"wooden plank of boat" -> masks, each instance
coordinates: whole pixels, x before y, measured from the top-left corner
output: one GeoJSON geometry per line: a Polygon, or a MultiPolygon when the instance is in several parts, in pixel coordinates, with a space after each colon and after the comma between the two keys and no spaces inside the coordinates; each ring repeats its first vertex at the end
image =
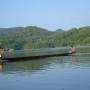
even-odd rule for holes
{"type": "Polygon", "coordinates": [[[58,56],[66,56],[72,54],[70,53],[63,53],[61,54],[57,54],[45,55],[32,56],[28,56],[16,57],[1,57],[1,60],[13,61],[26,60],[36,59],[41,58],[51,57],[58,56]]]}

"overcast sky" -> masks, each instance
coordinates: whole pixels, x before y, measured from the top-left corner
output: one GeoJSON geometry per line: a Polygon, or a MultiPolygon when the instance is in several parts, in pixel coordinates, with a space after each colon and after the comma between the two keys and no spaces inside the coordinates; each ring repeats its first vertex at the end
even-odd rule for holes
{"type": "Polygon", "coordinates": [[[45,28],[51,30],[55,30],[59,28],[66,29],[66,30],[75,27],[77,27],[90,26],[90,0],[0,0],[0,27],[7,27],[24,26],[37,26],[45,28]]]}

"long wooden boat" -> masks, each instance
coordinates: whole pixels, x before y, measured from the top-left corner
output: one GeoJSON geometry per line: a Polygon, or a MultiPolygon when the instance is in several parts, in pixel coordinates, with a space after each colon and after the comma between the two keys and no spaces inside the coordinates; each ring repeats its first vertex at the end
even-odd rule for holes
{"type": "Polygon", "coordinates": [[[6,53],[4,53],[1,58],[1,60],[12,61],[13,62],[13,61],[21,61],[21,60],[32,60],[32,59],[47,58],[47,57],[55,57],[55,56],[67,56],[72,54],[72,52],[70,52],[68,50],[62,50],[61,52],[60,51],[58,52],[53,50],[48,52],[46,51],[46,52],[44,51],[44,53],[41,52],[37,52],[38,53],[34,52],[34,53],[33,52],[29,52],[29,54],[26,54],[24,55],[24,54],[21,54],[21,52],[20,53],[13,53],[13,52],[10,53],[10,52],[6,52],[6,53]],[[33,54],[32,54],[33,53],[33,54]]]}
{"type": "Polygon", "coordinates": [[[73,54],[71,53],[61,53],[63,54],[58,54],[46,55],[42,55],[32,56],[28,56],[16,57],[1,57],[1,60],[12,61],[12,62],[15,61],[28,60],[36,59],[43,58],[51,57],[60,56],[67,56],[73,54]]]}

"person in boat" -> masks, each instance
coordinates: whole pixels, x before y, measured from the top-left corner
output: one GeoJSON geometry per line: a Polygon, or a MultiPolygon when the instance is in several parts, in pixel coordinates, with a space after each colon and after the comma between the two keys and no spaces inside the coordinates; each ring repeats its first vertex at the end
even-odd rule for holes
{"type": "Polygon", "coordinates": [[[76,53],[76,48],[72,46],[70,49],[70,53],[76,53]]]}
{"type": "Polygon", "coordinates": [[[4,51],[4,47],[3,49],[0,45],[0,58],[1,58],[4,51]]]}
{"type": "Polygon", "coordinates": [[[0,52],[0,60],[2,56],[0,52]]]}

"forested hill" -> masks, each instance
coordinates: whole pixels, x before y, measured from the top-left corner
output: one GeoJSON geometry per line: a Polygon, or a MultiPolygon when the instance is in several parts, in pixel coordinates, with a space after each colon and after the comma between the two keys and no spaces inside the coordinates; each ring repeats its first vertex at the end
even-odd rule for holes
{"type": "Polygon", "coordinates": [[[76,29],[78,28],[74,28],[67,31],[61,30],[63,29],[58,29],[55,31],[50,31],[39,27],[33,26],[29,26],[27,27],[23,27],[7,28],[0,28],[0,47],[7,48],[20,49],[24,49],[39,48],[55,47],[65,46],[78,45],[90,45],[90,26],[88,26],[80,28],[76,29]]]}

